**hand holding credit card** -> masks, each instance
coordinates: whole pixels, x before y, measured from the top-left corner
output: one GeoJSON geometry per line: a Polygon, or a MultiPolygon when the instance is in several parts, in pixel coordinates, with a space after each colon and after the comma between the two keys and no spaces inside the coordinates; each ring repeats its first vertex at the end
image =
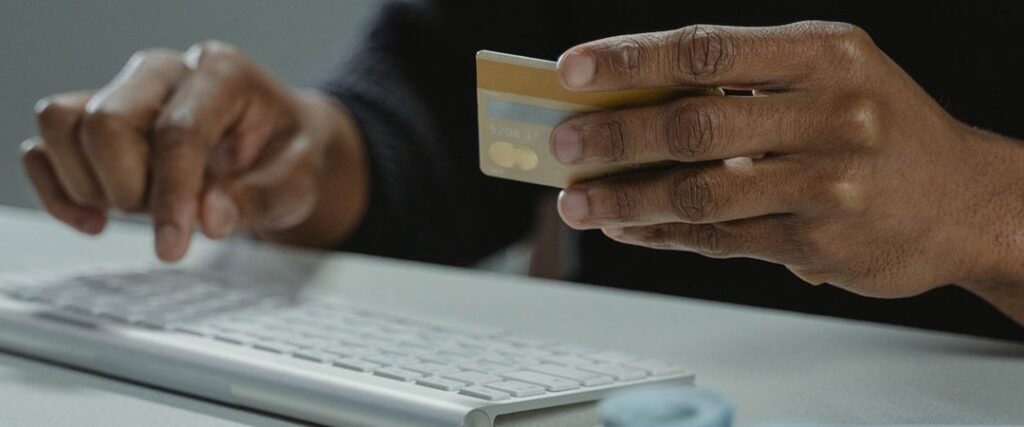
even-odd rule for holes
{"type": "Polygon", "coordinates": [[[574,92],[564,89],[558,81],[555,62],[491,51],[481,50],[476,55],[480,164],[481,172],[490,176],[560,188],[564,188],[573,183],[650,165],[610,166],[566,166],[556,160],[549,150],[550,131],[559,123],[578,114],[602,110],[627,108],[659,104],[685,96],[722,94],[719,89],[703,90],[685,90],[681,88],[662,88],[591,92],[574,92]]]}

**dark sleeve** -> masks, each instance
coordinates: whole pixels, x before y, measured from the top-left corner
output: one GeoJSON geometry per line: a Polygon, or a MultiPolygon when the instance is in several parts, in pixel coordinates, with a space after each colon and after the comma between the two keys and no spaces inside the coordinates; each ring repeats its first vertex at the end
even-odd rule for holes
{"type": "Polygon", "coordinates": [[[469,264],[524,236],[531,224],[539,187],[486,177],[479,171],[476,113],[474,53],[481,48],[553,58],[565,47],[551,31],[552,10],[540,14],[540,2],[466,2],[394,2],[385,4],[361,47],[322,88],[337,97],[357,119],[369,154],[371,184],[369,209],[363,223],[341,249],[388,256],[449,264],[469,264]]]}

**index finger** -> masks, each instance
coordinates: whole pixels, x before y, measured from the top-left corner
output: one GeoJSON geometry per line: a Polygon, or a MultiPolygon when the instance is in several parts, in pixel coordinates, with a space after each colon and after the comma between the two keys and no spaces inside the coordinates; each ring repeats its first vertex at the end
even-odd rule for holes
{"type": "Polygon", "coordinates": [[[870,40],[863,31],[852,25],[832,22],[809,21],[774,27],[738,27],[707,25],[694,25],[676,30],[611,37],[579,45],[566,51],[558,61],[558,75],[564,87],[575,90],[612,90],[645,87],[681,86],[688,87],[722,87],[744,89],[789,89],[807,78],[816,69],[833,63],[828,56],[857,54],[859,44],[870,40]]]}
{"type": "Polygon", "coordinates": [[[217,42],[207,42],[190,48],[185,57],[185,63],[194,72],[181,82],[156,121],[152,151],[152,170],[151,197],[157,255],[164,260],[176,260],[184,256],[189,245],[194,224],[198,217],[199,200],[203,186],[209,152],[241,115],[243,101],[239,94],[244,83],[239,54],[233,48],[217,42]]]}

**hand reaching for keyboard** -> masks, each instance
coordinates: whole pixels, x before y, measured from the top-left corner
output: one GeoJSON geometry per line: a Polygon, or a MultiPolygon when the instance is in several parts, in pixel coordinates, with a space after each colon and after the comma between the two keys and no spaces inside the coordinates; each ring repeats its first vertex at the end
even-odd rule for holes
{"type": "Polygon", "coordinates": [[[95,92],[72,92],[51,96],[37,103],[39,136],[25,142],[23,164],[38,196],[50,214],[84,233],[97,234],[105,228],[108,209],[151,214],[153,220],[157,255],[165,261],[179,260],[186,252],[196,223],[207,237],[221,238],[245,231],[273,240],[325,247],[339,242],[361,217],[366,198],[366,167],[360,139],[353,122],[341,106],[315,91],[294,92],[269,76],[236,49],[221,42],[203,42],[185,52],[157,49],[138,52],[108,85],[95,92]]]}

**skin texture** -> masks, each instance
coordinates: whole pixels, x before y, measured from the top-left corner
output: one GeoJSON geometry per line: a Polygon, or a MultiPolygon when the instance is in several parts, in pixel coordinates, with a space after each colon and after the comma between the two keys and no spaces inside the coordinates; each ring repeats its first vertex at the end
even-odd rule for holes
{"type": "MultiPolygon", "coordinates": [[[[673,31],[616,37],[573,47],[562,56],[558,69],[563,85],[575,91],[664,86],[717,87],[753,91],[754,96],[688,98],[659,106],[586,115],[566,121],[552,133],[552,153],[568,164],[674,162],[673,168],[622,175],[574,185],[559,195],[559,212],[570,227],[596,229],[623,243],[699,253],[713,257],[752,257],[782,264],[812,284],[831,283],[857,293],[883,298],[910,296],[954,282],[980,295],[1024,325],[1024,185],[1024,150],[1019,142],[972,128],[952,118],[858,28],[841,23],[805,22],[778,27],[752,28],[693,26],[673,31]]],[[[25,142],[24,167],[45,208],[56,218],[87,234],[101,233],[111,209],[152,215],[159,258],[173,262],[185,254],[195,225],[213,239],[248,231],[268,240],[312,247],[331,247],[343,241],[365,214],[369,182],[363,144],[356,125],[344,108],[318,92],[292,92],[265,74],[235,49],[220,42],[204,42],[184,52],[154,50],[137,53],[111,83],[98,91],[57,94],[38,103],[39,136],[25,142]]]]}
{"type": "Polygon", "coordinates": [[[784,26],[757,28],[694,26],[672,31],[622,36],[587,43],[568,50],[558,62],[561,84],[570,90],[603,90],[661,86],[716,87],[752,91],[753,96],[685,98],[662,106],[590,114],[568,120],[552,132],[551,151],[563,163],[576,165],[675,162],[672,168],[621,175],[577,184],[561,192],[558,207],[564,222],[577,229],[600,229],[615,241],[654,248],[697,252],[714,258],[749,257],[780,263],[811,284],[830,283],[863,295],[887,298],[910,296],[954,282],[982,296],[1024,325],[1024,239],[1024,149],[1019,142],[972,128],[951,117],[859,28],[843,23],[802,22],[784,26]]]}
{"type": "Polygon", "coordinates": [[[342,241],[364,215],[368,189],[365,154],[355,124],[344,108],[324,95],[312,91],[296,93],[273,80],[233,47],[220,42],[203,42],[184,52],[157,49],[138,52],[109,84],[97,91],[59,94],[40,101],[36,107],[40,135],[24,143],[23,165],[43,205],[54,217],[87,234],[101,233],[110,209],[148,213],[153,217],[156,253],[162,260],[175,261],[185,255],[195,226],[212,239],[248,231],[268,240],[325,248],[342,241]]]}

